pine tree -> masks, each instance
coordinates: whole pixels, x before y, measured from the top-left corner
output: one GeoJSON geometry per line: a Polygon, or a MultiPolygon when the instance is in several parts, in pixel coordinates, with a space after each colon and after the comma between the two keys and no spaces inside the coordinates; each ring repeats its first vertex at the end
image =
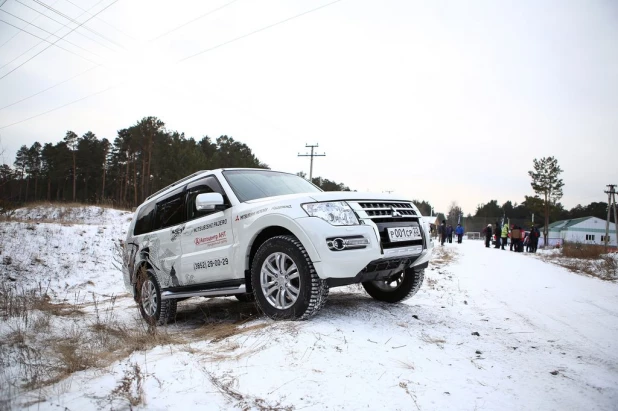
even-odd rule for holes
{"type": "Polygon", "coordinates": [[[19,173],[20,180],[19,183],[19,194],[18,201],[21,201],[22,187],[22,183],[23,181],[28,160],[28,148],[26,145],[22,145],[16,154],[16,158],[14,164],[19,173]]]}
{"type": "Polygon", "coordinates": [[[562,188],[564,185],[563,181],[558,177],[563,170],[559,167],[557,159],[553,157],[544,157],[537,161],[536,157],[533,161],[534,170],[527,172],[532,179],[531,185],[536,194],[543,197],[545,220],[543,232],[545,246],[547,246],[548,229],[550,210],[550,205],[554,204],[562,197],[563,193],[562,188]]]}
{"type": "Polygon", "coordinates": [[[78,140],[77,134],[72,131],[67,131],[67,132],[64,138],[64,141],[72,154],[73,166],[73,201],[76,201],[76,155],[78,140]]]}

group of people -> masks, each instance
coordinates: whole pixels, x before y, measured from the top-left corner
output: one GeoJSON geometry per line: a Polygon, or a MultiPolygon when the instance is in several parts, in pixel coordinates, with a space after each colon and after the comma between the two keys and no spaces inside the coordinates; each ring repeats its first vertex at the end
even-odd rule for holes
{"type": "Polygon", "coordinates": [[[441,224],[438,228],[438,233],[440,236],[441,245],[443,246],[445,242],[452,243],[453,241],[453,232],[457,237],[457,242],[461,244],[464,232],[464,230],[461,224],[457,224],[456,228],[454,230],[451,224],[446,225],[446,220],[442,220],[441,224]]]}
{"type": "Polygon", "coordinates": [[[508,224],[501,225],[497,221],[494,228],[490,223],[483,231],[485,235],[485,245],[488,249],[491,243],[492,237],[495,237],[495,243],[494,248],[505,250],[505,245],[510,244],[510,251],[523,252],[525,247],[526,252],[530,252],[535,253],[537,249],[540,233],[537,227],[532,225],[528,233],[518,225],[512,224],[510,228],[508,224]]]}

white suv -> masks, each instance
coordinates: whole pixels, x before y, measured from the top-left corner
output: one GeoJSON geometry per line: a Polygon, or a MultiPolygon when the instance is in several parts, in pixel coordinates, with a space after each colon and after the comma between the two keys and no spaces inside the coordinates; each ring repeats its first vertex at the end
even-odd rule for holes
{"type": "Polygon", "coordinates": [[[124,248],[124,284],[138,303],[143,317],[152,324],[165,324],[175,317],[177,300],[190,297],[235,296],[242,301],[255,301],[265,314],[274,319],[305,319],[317,313],[324,304],[330,287],[360,283],[371,296],[379,300],[394,303],[413,296],[421,285],[433,246],[428,227],[412,202],[381,194],[362,194],[355,192],[324,192],[299,176],[262,169],[220,169],[195,173],[150,196],[137,209],[130,225],[124,248]]]}

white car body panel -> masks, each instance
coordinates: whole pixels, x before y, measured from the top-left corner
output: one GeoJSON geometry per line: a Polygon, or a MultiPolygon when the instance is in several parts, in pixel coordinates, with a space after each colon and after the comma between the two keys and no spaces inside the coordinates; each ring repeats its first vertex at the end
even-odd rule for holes
{"type": "MultiPolygon", "coordinates": [[[[395,258],[409,258],[414,260],[411,266],[421,266],[429,260],[433,246],[428,225],[424,222],[418,209],[409,201],[393,195],[351,192],[317,192],[270,197],[243,202],[239,201],[220,170],[215,170],[200,174],[152,197],[147,202],[158,201],[169,192],[208,175],[216,175],[232,206],[228,209],[184,223],[181,231],[180,226],[170,227],[143,235],[133,236],[137,217],[131,222],[125,246],[124,282],[129,292],[135,292],[132,285],[134,273],[139,265],[145,263],[144,248],[154,242],[159,241],[156,258],[163,260],[164,264],[156,264],[155,271],[163,288],[233,280],[245,280],[245,271],[250,269],[250,253],[255,240],[262,231],[274,227],[280,227],[291,233],[304,245],[320,279],[340,279],[353,278],[371,262],[382,259],[395,258]],[[415,213],[410,217],[419,219],[417,223],[400,223],[403,225],[418,224],[423,233],[422,244],[385,249],[376,224],[361,204],[368,202],[403,204],[415,213]],[[350,226],[335,226],[318,217],[310,217],[301,204],[327,201],[346,201],[357,215],[361,224],[350,226]],[[327,238],[351,237],[361,236],[368,240],[367,248],[334,251],[327,246],[327,238]],[[176,272],[172,276],[172,266],[176,272]],[[171,240],[176,233],[178,238],[171,240]]],[[[136,216],[145,204],[136,209],[136,216]]]]}

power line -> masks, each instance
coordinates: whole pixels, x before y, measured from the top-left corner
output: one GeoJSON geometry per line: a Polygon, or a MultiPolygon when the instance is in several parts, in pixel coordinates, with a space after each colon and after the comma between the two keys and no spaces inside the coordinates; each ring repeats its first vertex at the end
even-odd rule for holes
{"type": "MultiPolygon", "coordinates": [[[[3,43],[0,46],[0,48],[7,44],[11,41],[18,35],[19,35],[19,32],[16,33],[3,43]]],[[[39,18],[41,16],[37,16],[30,21],[33,22],[39,18]]],[[[54,6],[57,2],[58,3],[59,0],[57,0],[53,3],[54,6]]],[[[8,0],[4,0],[6,1],[2,4],[4,5],[8,0]]]]}
{"type": "MultiPolygon", "coordinates": [[[[97,64],[99,65],[90,68],[76,75],[57,83],[52,86],[26,97],[0,108],[0,111],[4,109],[12,106],[27,100],[43,93],[51,89],[68,82],[87,73],[92,70],[96,68],[105,65],[101,64],[97,64]]],[[[199,17],[200,18],[204,17],[213,13],[238,0],[233,0],[225,5],[209,12],[199,17]]],[[[56,20],[21,2],[17,0],[19,2],[23,5],[60,24],[63,24],[56,20]]],[[[156,38],[159,38],[171,32],[180,28],[185,25],[197,20],[196,18],[190,22],[188,22],[156,38]]],[[[89,37],[77,32],[76,33],[89,38],[89,37]]],[[[5,66],[0,67],[1,68],[5,66]]]]}
{"type": "MultiPolygon", "coordinates": [[[[42,28],[15,15],[4,10],[0,10],[0,11],[5,13],[32,26],[53,36],[60,37],[42,28]]],[[[73,46],[92,54],[100,57],[99,55],[84,48],[65,39],[63,41],[73,46]]],[[[23,29],[6,22],[4,22],[18,29],[34,36],[33,34],[30,33],[23,29]]],[[[42,40],[49,42],[48,40],[37,36],[36,37],[42,40]]]]}
{"type": "MultiPolygon", "coordinates": [[[[105,20],[99,17],[95,18],[100,21],[124,35],[128,37],[133,40],[135,40],[135,38],[123,31],[119,29],[115,26],[109,23],[105,20]]],[[[67,2],[71,4],[79,9],[83,11],[87,11],[81,7],[73,2],[69,0],[64,0],[67,2]]]]}
{"type": "Polygon", "coordinates": [[[9,104],[5,106],[0,108],[0,111],[27,100],[45,92],[58,86],[70,81],[87,73],[99,67],[104,66],[101,64],[97,64],[99,65],[94,66],[67,79],[61,82],[55,84],[47,88],[29,96],[9,104]]]}
{"type": "MultiPolygon", "coordinates": [[[[76,20],[39,0],[31,0],[38,4],[63,17],[67,19],[76,24],[79,24],[76,20]]],[[[102,38],[126,50],[122,45],[110,39],[96,31],[88,27],[83,28],[102,38]]],[[[85,10],[80,16],[85,13],[92,14],[85,10]]],[[[92,18],[96,17],[96,15],[93,15],[92,18]]]]}
{"type": "Polygon", "coordinates": [[[155,41],[161,38],[190,24],[205,17],[214,13],[234,3],[239,0],[233,0],[221,6],[203,14],[178,26],[162,34],[155,38],[154,38],[149,42],[155,41]]]}
{"type": "Polygon", "coordinates": [[[53,43],[48,40],[38,36],[10,23],[5,21],[5,20],[0,19],[0,22],[4,23],[28,34],[43,41],[45,41],[56,47],[65,51],[81,58],[92,63],[97,64],[96,62],[80,55],[76,53],[61,46],[59,46],[53,43]]]}
{"type": "MultiPolygon", "coordinates": [[[[56,43],[93,18],[96,14],[83,22],[78,26],[72,29],[57,40],[53,43],[49,45],[39,52],[5,74],[0,77],[0,80],[6,77],[13,72],[25,64],[45,51],[50,47],[56,43]]],[[[97,13],[98,14],[102,12],[120,0],[115,0],[97,13]]],[[[101,0],[97,3],[91,7],[91,9],[95,7],[104,0],[101,0]]]]}
{"type": "MultiPolygon", "coordinates": [[[[28,53],[32,50],[39,46],[39,45],[43,43],[43,41],[41,41],[19,55],[8,62],[1,66],[0,65],[0,69],[4,68],[28,53]]],[[[59,29],[54,32],[54,35],[59,32],[63,29],[68,26],[70,22],[62,25],[59,29]]],[[[20,4],[22,4],[27,7],[28,7],[46,17],[49,17],[35,9],[33,9],[17,0],[20,4]]],[[[91,7],[93,8],[95,7],[104,0],[100,0],[97,4],[91,7]]],[[[66,37],[66,35],[70,34],[70,32],[61,37],[61,38],[66,37]]],[[[45,51],[48,48],[44,48],[41,52],[45,51]]],[[[51,35],[46,38],[46,39],[50,39],[51,35]]],[[[36,57],[39,53],[35,55],[32,58],[36,57]]],[[[30,60],[27,60],[24,64],[28,61],[30,60]]],[[[81,17],[81,16],[82,15],[78,16],[81,17]]]]}
{"type": "Polygon", "coordinates": [[[5,126],[0,127],[0,129],[4,129],[23,122],[28,121],[35,118],[52,112],[63,108],[96,95],[101,94],[110,90],[117,86],[113,85],[105,89],[88,95],[79,99],[73,101],[39,114],[30,117],[13,123],[5,126]]]}
{"type": "MultiPolygon", "coordinates": [[[[104,93],[116,87],[120,86],[123,82],[121,82],[105,89],[88,95],[76,100],[70,102],[58,107],[22,120],[0,127],[0,130],[25,122],[76,103],[97,95],[104,93]]],[[[247,34],[225,42],[211,48],[203,51],[197,54],[203,54],[225,45],[249,36],[293,19],[325,7],[338,2],[342,0],[337,0],[330,3],[286,19],[263,28],[259,29],[247,34]]],[[[64,83],[85,73],[84,71],[70,79],[65,80],[64,83]]],[[[102,0],[90,9],[98,5],[102,0]]],[[[112,5],[113,3],[106,7],[106,8],[112,5]]],[[[189,57],[182,60],[181,61],[188,59],[189,57]]],[[[29,97],[21,101],[31,98],[29,97]]],[[[55,86],[49,87],[51,88],[56,87],[55,86]]],[[[99,13],[104,10],[103,8],[99,13]]],[[[36,94],[42,93],[40,92],[36,94]]],[[[17,103],[13,103],[12,105],[17,103]]]]}
{"type": "MultiPolygon", "coordinates": [[[[40,15],[61,25],[66,27],[66,24],[61,22],[34,8],[24,3],[19,0],[16,0],[19,4],[32,10],[40,15]]],[[[77,30],[75,33],[90,40],[91,41],[96,43],[114,52],[118,52],[116,49],[112,48],[105,44],[77,30]]]]}
{"type": "Polygon", "coordinates": [[[210,48],[205,49],[192,55],[190,55],[182,59],[177,62],[178,63],[182,62],[207,52],[214,50],[223,46],[258,33],[287,22],[297,18],[313,12],[331,5],[343,0],[336,0],[331,2],[304,12],[283,20],[275,23],[253,31],[244,35],[235,38],[210,48]]]}

